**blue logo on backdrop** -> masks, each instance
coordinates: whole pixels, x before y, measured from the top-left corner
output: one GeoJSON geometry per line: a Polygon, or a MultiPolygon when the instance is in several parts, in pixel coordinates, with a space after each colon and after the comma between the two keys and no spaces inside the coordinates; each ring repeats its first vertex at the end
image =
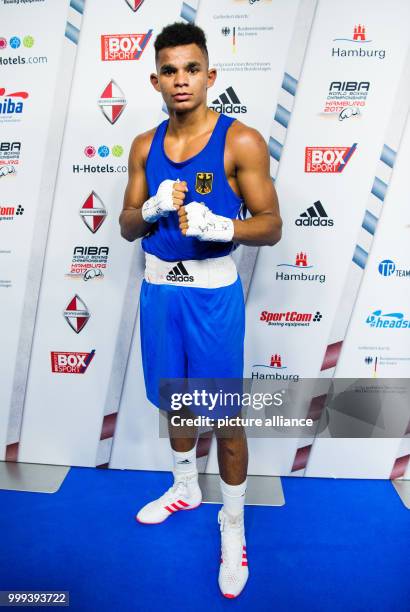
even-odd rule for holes
{"type": "Polygon", "coordinates": [[[376,310],[371,313],[366,319],[366,323],[373,328],[377,328],[402,329],[410,327],[410,321],[404,318],[404,314],[399,312],[385,313],[384,315],[381,310],[376,310]]]}
{"type": "Polygon", "coordinates": [[[379,273],[383,276],[391,276],[393,275],[397,277],[405,277],[410,278],[410,269],[397,268],[395,263],[392,260],[386,259],[381,261],[378,267],[379,273]]]}

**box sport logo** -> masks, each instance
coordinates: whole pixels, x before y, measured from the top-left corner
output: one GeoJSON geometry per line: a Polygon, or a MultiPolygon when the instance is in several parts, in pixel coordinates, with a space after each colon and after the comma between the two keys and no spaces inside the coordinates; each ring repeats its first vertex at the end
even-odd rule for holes
{"type": "Polygon", "coordinates": [[[65,275],[67,277],[73,279],[82,279],[86,281],[97,278],[97,279],[102,280],[104,276],[103,270],[106,271],[109,252],[109,247],[105,246],[75,246],[73,252],[71,267],[70,272],[65,275]]]}
{"type": "Polygon", "coordinates": [[[320,201],[316,201],[313,205],[307,208],[306,212],[301,213],[299,217],[295,221],[295,225],[305,227],[330,227],[334,225],[333,219],[329,218],[323,206],[320,201]]]}
{"type": "Polygon", "coordinates": [[[86,226],[93,234],[97,232],[105,220],[107,215],[107,211],[100,197],[93,190],[85,201],[80,210],[79,213],[86,226]]]}
{"type": "Polygon", "coordinates": [[[0,143],[0,178],[7,175],[12,176],[16,176],[16,169],[19,163],[20,154],[21,148],[21,142],[17,141],[4,141],[0,143]]]}
{"type": "Polygon", "coordinates": [[[350,147],[339,147],[335,146],[329,147],[306,147],[305,152],[305,173],[341,173],[356,150],[357,144],[356,142],[350,147]]]}
{"type": "MultiPolygon", "coordinates": [[[[283,281],[316,281],[322,283],[326,282],[326,274],[306,274],[305,272],[301,272],[288,274],[284,272],[280,272],[276,271],[276,280],[283,281]]],[[[304,252],[300,252],[296,254],[295,260],[295,264],[283,263],[277,265],[277,267],[286,267],[303,269],[307,270],[313,268],[313,265],[308,265],[307,254],[304,252]]]]}
{"type": "Polygon", "coordinates": [[[6,93],[6,89],[4,87],[0,87],[0,121],[16,122],[20,120],[24,109],[24,104],[23,100],[26,100],[29,96],[28,92],[22,91],[6,93]]]}
{"type": "Polygon", "coordinates": [[[90,314],[86,305],[82,299],[76,294],[70,301],[67,306],[63,313],[64,318],[70,326],[77,334],[80,333],[87,323],[90,317],[90,314]]]}
{"type": "Polygon", "coordinates": [[[173,282],[194,282],[194,276],[190,275],[183,263],[180,260],[169,272],[166,277],[167,280],[173,282]]]}
{"type": "Polygon", "coordinates": [[[381,261],[378,267],[378,270],[381,275],[386,277],[395,275],[393,276],[404,278],[410,278],[410,269],[405,269],[397,268],[395,263],[391,260],[386,259],[381,261]]]}
{"type": "Polygon", "coordinates": [[[126,100],[122,91],[116,82],[112,79],[104,89],[98,101],[98,104],[103,114],[110,123],[114,125],[123,112],[126,105],[126,100]]]}
{"type": "Polygon", "coordinates": [[[140,8],[143,3],[144,0],[125,0],[129,7],[135,12],[140,8]]]}
{"type": "Polygon", "coordinates": [[[341,121],[353,117],[360,117],[362,111],[366,105],[367,98],[370,87],[370,81],[332,81],[330,84],[328,94],[321,116],[334,118],[336,117],[341,121]]]}
{"type": "Polygon", "coordinates": [[[301,313],[296,311],[278,312],[261,311],[259,320],[268,324],[269,325],[284,327],[306,327],[310,326],[311,322],[320,322],[323,315],[317,310],[314,314],[310,313],[301,313]]]}
{"type": "Polygon", "coordinates": [[[70,374],[84,374],[88,368],[95,354],[95,348],[90,352],[63,352],[51,351],[51,369],[53,373],[70,374]]]}
{"type": "Polygon", "coordinates": [[[338,42],[347,43],[354,46],[347,49],[339,47],[337,48],[333,47],[331,53],[332,57],[372,57],[382,60],[386,57],[386,53],[385,49],[373,49],[368,46],[373,41],[368,39],[367,40],[366,28],[363,24],[354,25],[353,32],[353,38],[334,38],[333,41],[338,42]]]}
{"type": "Polygon", "coordinates": [[[101,61],[122,61],[139,60],[141,57],[152,35],[152,29],[147,32],[142,34],[115,34],[101,35],[101,61]]]}
{"type": "Polygon", "coordinates": [[[0,204],[0,222],[7,221],[13,221],[17,215],[17,217],[23,215],[24,211],[24,208],[20,205],[17,206],[17,208],[13,206],[1,206],[0,204]]]}
{"type": "Polygon", "coordinates": [[[206,195],[211,193],[213,185],[213,173],[205,172],[197,172],[196,175],[196,181],[195,188],[196,192],[202,195],[206,195]]]}
{"type": "Polygon", "coordinates": [[[376,310],[371,313],[366,319],[366,324],[373,328],[405,329],[410,328],[410,320],[404,318],[404,314],[399,312],[387,313],[383,314],[381,310],[376,310]]]}
{"type": "Polygon", "coordinates": [[[253,364],[252,368],[264,369],[265,372],[252,371],[251,378],[254,379],[282,380],[292,380],[298,382],[299,378],[299,374],[290,374],[279,371],[287,369],[287,366],[284,366],[282,362],[282,358],[280,354],[273,354],[271,356],[269,364],[253,364]]]}
{"type": "Polygon", "coordinates": [[[247,113],[247,107],[244,105],[242,105],[234,89],[230,86],[231,87],[226,88],[225,92],[219,95],[219,97],[215,99],[209,107],[211,109],[219,113],[236,114],[247,113]]]}

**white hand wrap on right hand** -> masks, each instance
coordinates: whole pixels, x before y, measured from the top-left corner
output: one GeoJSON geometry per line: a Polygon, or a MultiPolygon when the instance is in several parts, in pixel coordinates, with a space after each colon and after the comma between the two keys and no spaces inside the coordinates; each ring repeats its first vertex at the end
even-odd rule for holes
{"type": "Polygon", "coordinates": [[[160,183],[157,193],[144,203],[141,210],[143,219],[147,222],[153,223],[163,216],[168,216],[171,211],[176,211],[173,201],[172,194],[175,181],[167,179],[160,183]]]}
{"type": "Polygon", "coordinates": [[[222,242],[228,242],[232,241],[234,233],[234,227],[232,219],[219,215],[213,213],[204,203],[192,202],[185,206],[185,211],[187,215],[188,223],[188,228],[186,232],[186,236],[195,237],[199,240],[203,241],[222,242]]]}

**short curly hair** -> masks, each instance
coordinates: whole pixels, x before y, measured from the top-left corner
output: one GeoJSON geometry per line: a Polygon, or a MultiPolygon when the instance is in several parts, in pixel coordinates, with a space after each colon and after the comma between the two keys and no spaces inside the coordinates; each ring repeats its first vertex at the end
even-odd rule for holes
{"type": "Polygon", "coordinates": [[[191,23],[175,22],[175,23],[165,26],[162,31],[158,34],[154,43],[155,53],[155,58],[157,61],[159,52],[161,50],[168,47],[174,47],[182,45],[195,44],[200,48],[208,60],[208,51],[206,43],[206,37],[204,31],[199,27],[191,23]]]}

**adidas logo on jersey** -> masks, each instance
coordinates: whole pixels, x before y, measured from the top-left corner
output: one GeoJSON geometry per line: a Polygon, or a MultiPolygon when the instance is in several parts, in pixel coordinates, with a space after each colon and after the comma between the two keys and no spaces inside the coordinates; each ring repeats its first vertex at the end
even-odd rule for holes
{"type": "Polygon", "coordinates": [[[228,87],[225,92],[220,95],[219,98],[215,99],[209,107],[211,109],[219,113],[228,113],[234,114],[247,113],[247,107],[244,105],[242,105],[236,93],[232,87],[228,87]]]}
{"type": "Polygon", "coordinates": [[[297,220],[296,218],[295,224],[298,226],[316,226],[314,227],[322,226],[322,227],[326,226],[330,227],[334,225],[333,219],[329,218],[323,206],[320,201],[316,201],[313,205],[307,208],[306,212],[303,212],[297,220]]]}
{"type": "Polygon", "coordinates": [[[182,262],[180,261],[170,270],[166,277],[167,280],[173,282],[194,282],[194,278],[186,269],[182,262]]]}

